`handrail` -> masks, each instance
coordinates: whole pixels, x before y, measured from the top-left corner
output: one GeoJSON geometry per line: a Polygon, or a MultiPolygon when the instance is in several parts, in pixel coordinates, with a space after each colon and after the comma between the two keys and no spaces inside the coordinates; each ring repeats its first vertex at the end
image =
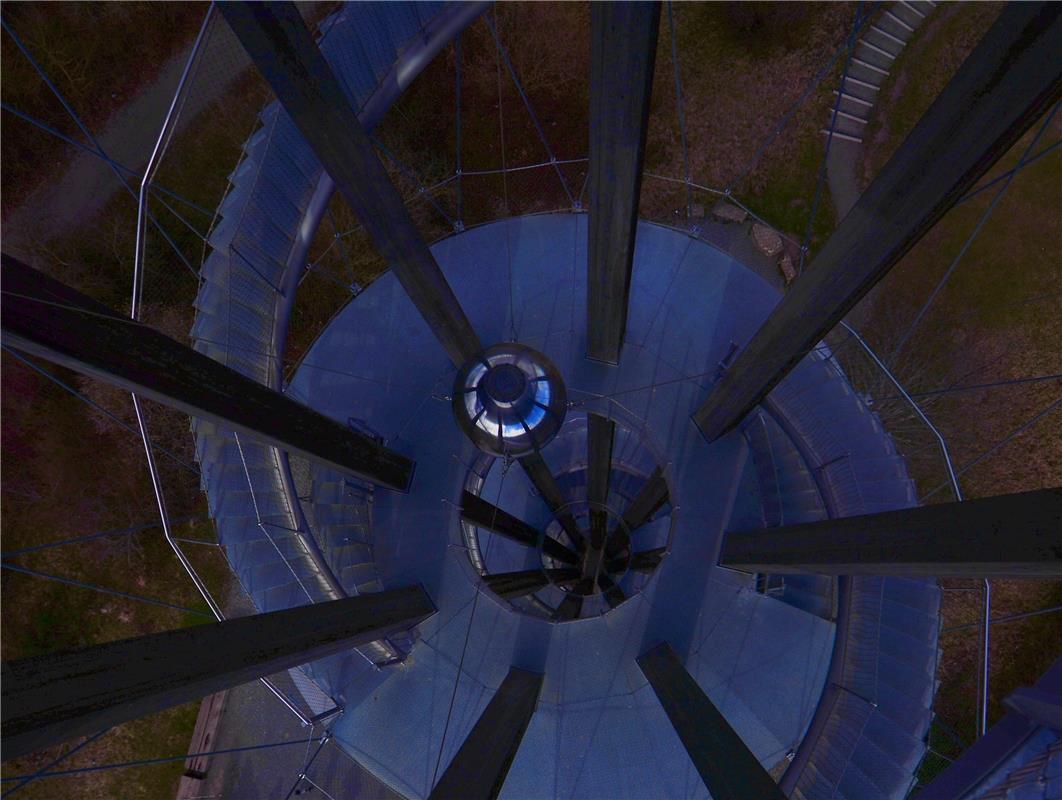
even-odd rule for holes
{"type": "Polygon", "coordinates": [[[920,406],[910,395],[868,344],[853,327],[842,321],[840,324],[857,342],[909,404],[937,439],[948,473],[956,501],[964,500],[951,460],[950,454],[943,436],[922,410],[920,406]]]}

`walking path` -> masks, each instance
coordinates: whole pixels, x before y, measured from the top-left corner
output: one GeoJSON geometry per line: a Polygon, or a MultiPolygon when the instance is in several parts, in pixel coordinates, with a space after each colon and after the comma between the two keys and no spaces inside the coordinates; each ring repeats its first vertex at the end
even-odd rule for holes
{"type": "MultiPolygon", "coordinates": [[[[91,221],[123,187],[109,165],[92,153],[78,151],[70,160],[62,174],[43,183],[3,220],[4,248],[27,259],[32,258],[36,245],[73,230],[91,221]]],[[[134,97],[111,118],[96,138],[102,148],[112,160],[135,171],[141,171],[147,162],[191,51],[191,44],[166,62],[155,79],[140,89],[134,97]]],[[[205,109],[223,94],[250,65],[247,56],[222,20],[216,16],[206,34],[176,131],[184,129],[205,109]]],[[[136,191],[140,179],[129,177],[129,183],[136,191]]],[[[81,139],[89,147],[92,143],[81,139]]]]}
{"type": "Polygon", "coordinates": [[[892,66],[918,27],[936,4],[933,0],[902,0],[886,8],[860,39],[852,56],[845,79],[840,90],[834,90],[834,95],[841,97],[821,133],[828,135],[832,126],[833,134],[827,164],[828,183],[839,220],[845,216],[861,195],[858,174],[861,164],[864,131],[872,110],[879,97],[880,89],[892,66]]]}

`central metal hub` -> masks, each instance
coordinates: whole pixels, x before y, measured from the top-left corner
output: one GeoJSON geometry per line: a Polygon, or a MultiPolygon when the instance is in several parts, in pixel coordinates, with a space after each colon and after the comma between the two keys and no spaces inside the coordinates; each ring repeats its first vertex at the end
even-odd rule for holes
{"type": "Polygon", "coordinates": [[[498,404],[511,404],[526,393],[529,385],[528,378],[520,368],[513,364],[503,363],[489,370],[481,385],[487,396],[498,404]]]}
{"type": "Polygon", "coordinates": [[[519,457],[540,449],[555,436],[564,420],[567,408],[566,392],[558,370],[542,353],[516,343],[504,343],[489,348],[462,366],[455,379],[452,405],[457,423],[478,448],[493,455],[519,457]]]}

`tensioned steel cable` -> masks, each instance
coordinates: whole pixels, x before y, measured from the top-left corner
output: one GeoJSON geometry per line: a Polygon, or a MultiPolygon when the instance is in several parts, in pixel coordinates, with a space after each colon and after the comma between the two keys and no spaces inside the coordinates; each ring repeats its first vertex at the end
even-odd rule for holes
{"type": "MultiPolygon", "coordinates": [[[[902,335],[888,358],[893,363],[902,350],[934,301],[945,286],[966,253],[976,239],[1009,188],[1019,171],[1012,171],[997,192],[945,272],[902,335]]],[[[1018,164],[1018,168],[1022,167],[1026,159],[1033,150],[1048,127],[1062,103],[1060,100],[1047,115],[1033,139],[1023,152],[1018,164]]]]}
{"type": "Polygon", "coordinates": [[[6,798],[13,794],[25,786],[38,778],[74,754],[95,741],[112,729],[110,728],[98,732],[64,753],[54,759],[35,773],[26,777],[21,783],[3,793],[0,798],[6,798]]]}
{"type": "MultiPolygon", "coordinates": [[[[957,478],[982,461],[993,454],[1054,410],[1062,404],[1062,398],[1059,398],[1019,426],[1004,438],[967,463],[956,472],[957,478]]],[[[924,504],[927,499],[948,486],[948,483],[943,483],[924,495],[919,500],[919,505],[924,504]]]]}
{"type": "Polygon", "coordinates": [[[165,601],[120,591],[93,584],[53,575],[2,561],[0,568],[60,583],[137,601],[147,604],[166,608],[215,620],[214,615],[203,611],[169,603],[165,601]]]}
{"type": "MultiPolygon", "coordinates": [[[[103,414],[124,429],[131,433],[138,434],[136,429],[53,374],[35,364],[8,346],[4,345],[3,350],[33,370],[84,402],[92,408],[103,414]]],[[[179,465],[196,475],[200,474],[199,469],[185,461],[169,450],[157,444],[153,444],[154,448],[171,459],[179,465]]]]}
{"type": "Polygon", "coordinates": [[[116,769],[181,761],[192,758],[214,756],[242,752],[247,752],[294,745],[301,745],[309,741],[319,741],[311,737],[310,739],[300,739],[209,751],[189,753],[165,757],[113,763],[73,769],[44,772],[34,775],[17,775],[0,778],[0,782],[4,783],[23,780],[32,777],[36,780],[40,779],[103,771],[116,769]]]}
{"type": "MultiPolygon", "coordinates": [[[[481,587],[477,586],[472,601],[469,622],[467,626],[452,693],[432,777],[431,787],[435,786],[442,757],[445,747],[446,738],[451,720],[457,693],[462,675],[463,667],[479,597],[482,591],[481,587]]],[[[505,459],[503,463],[503,470],[500,476],[499,484],[491,526],[493,528],[500,506],[501,497],[507,475],[512,462],[505,459]]],[[[492,534],[483,557],[484,570],[486,570],[487,560],[490,548],[494,541],[496,535],[492,534]]]]}

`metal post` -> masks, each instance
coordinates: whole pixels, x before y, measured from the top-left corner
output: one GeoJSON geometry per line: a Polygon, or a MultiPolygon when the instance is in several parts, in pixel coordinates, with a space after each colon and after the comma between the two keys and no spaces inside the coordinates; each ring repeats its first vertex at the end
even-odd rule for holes
{"type": "Polygon", "coordinates": [[[390,180],[341,85],[317,47],[293,2],[224,2],[217,6],[256,66],[370,236],[429,327],[455,365],[460,367],[483,348],[440,268],[417,229],[399,193],[390,180]]]}
{"type": "Polygon", "coordinates": [[[512,667],[431,793],[428,800],[493,800],[499,794],[528,724],[534,712],[543,679],[542,675],[512,667]]]}
{"type": "Polygon", "coordinates": [[[1,319],[3,343],[159,402],[334,468],[394,489],[407,490],[412,479],[414,462],[372,440],[254,381],[147,326],[121,316],[109,308],[4,254],[1,319]]]}
{"type": "Polygon", "coordinates": [[[53,744],[97,731],[376,640],[394,632],[407,629],[434,614],[435,608],[423,588],[415,586],[111,642],[78,650],[53,653],[2,664],[2,759],[7,760],[53,744]]]}
{"type": "Polygon", "coordinates": [[[1062,487],[787,526],[726,535],[719,562],[725,566],[766,573],[872,574],[881,575],[1057,577],[1062,571],[1062,545],[1058,536],[1062,528],[1062,487]]]}
{"type": "Polygon", "coordinates": [[[735,426],[844,316],[975,183],[1062,94],[1062,67],[1057,57],[1057,42],[1062,39],[1061,8],[1055,3],[1031,2],[1009,4],[970,56],[811,263],[712,390],[704,404],[694,413],[694,421],[708,440],[714,440],[735,426]]]}
{"type": "Polygon", "coordinates": [[[637,658],[637,663],[651,686],[709,792],[713,800],[785,800],[781,790],[689,673],[670,646],[664,642],[637,658]]]}
{"type": "Polygon", "coordinates": [[[626,325],[636,232],[637,217],[659,23],[659,2],[601,2],[591,4],[590,142],[589,151],[588,358],[617,365],[626,325]]]}

